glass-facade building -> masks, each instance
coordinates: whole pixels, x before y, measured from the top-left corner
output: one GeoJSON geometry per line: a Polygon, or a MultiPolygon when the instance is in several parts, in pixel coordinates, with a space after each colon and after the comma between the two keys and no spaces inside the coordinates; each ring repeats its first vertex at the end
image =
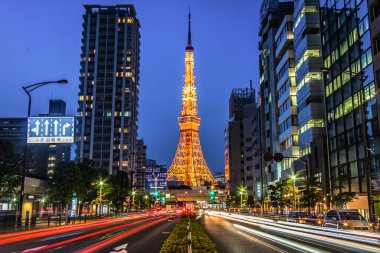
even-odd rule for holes
{"type": "Polygon", "coordinates": [[[326,0],[321,2],[321,23],[323,66],[326,103],[327,124],[330,161],[330,183],[332,187],[337,186],[334,192],[357,192],[357,199],[347,204],[347,208],[361,209],[365,214],[380,215],[378,186],[380,169],[379,164],[380,153],[378,107],[376,99],[376,88],[374,82],[374,69],[372,61],[371,40],[368,11],[366,0],[326,0]]]}

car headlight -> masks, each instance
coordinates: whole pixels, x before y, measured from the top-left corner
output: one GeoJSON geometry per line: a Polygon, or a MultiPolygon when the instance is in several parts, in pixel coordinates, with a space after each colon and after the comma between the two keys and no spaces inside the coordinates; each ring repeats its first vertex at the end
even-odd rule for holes
{"type": "Polygon", "coordinates": [[[346,222],[345,221],[342,225],[345,227],[348,227],[349,224],[346,222]]]}

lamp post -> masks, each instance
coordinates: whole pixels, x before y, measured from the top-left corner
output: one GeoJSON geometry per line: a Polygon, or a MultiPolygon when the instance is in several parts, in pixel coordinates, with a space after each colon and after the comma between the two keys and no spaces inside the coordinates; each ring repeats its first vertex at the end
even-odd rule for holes
{"type": "MultiPolygon", "coordinates": [[[[19,197],[18,213],[17,222],[17,226],[20,227],[22,222],[22,216],[23,202],[25,186],[26,169],[27,149],[27,141],[26,139],[23,157],[23,164],[21,182],[21,187],[19,197]]],[[[52,81],[42,82],[34,84],[27,86],[23,86],[22,89],[24,90],[28,97],[28,112],[27,116],[29,119],[31,112],[31,108],[32,98],[30,93],[36,89],[46,85],[55,83],[56,84],[66,84],[69,82],[68,81],[64,79],[62,80],[52,81]]],[[[28,118],[27,120],[27,125],[28,123],[28,118]]]]}
{"type": "Polygon", "coordinates": [[[132,196],[132,208],[134,205],[134,197],[136,193],[136,191],[132,190],[131,194],[132,196]]]}
{"type": "Polygon", "coordinates": [[[291,178],[293,182],[293,208],[296,208],[296,201],[295,190],[295,186],[296,176],[294,175],[293,174],[291,178]]]}
{"type": "Polygon", "coordinates": [[[100,211],[99,212],[101,216],[102,210],[102,187],[104,183],[105,182],[101,181],[99,182],[100,190],[100,195],[99,193],[100,197],[99,195],[100,207],[100,211]]]}
{"type": "Polygon", "coordinates": [[[242,200],[243,193],[244,195],[246,192],[246,186],[242,186],[244,185],[240,186],[238,193],[240,194],[241,198],[240,204],[241,210],[243,205],[242,200]]]}

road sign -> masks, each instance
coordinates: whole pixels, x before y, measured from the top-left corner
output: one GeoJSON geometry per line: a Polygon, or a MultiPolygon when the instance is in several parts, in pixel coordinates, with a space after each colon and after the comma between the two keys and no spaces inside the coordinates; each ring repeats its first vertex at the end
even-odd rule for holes
{"type": "Polygon", "coordinates": [[[74,117],[29,117],[28,120],[27,139],[27,143],[74,143],[74,137],[75,127],[74,123],[75,121],[74,117]]]}
{"type": "Polygon", "coordinates": [[[145,190],[150,191],[159,190],[163,190],[167,188],[167,173],[166,175],[167,169],[164,167],[160,167],[156,166],[158,167],[150,167],[146,168],[145,175],[145,190]]]}

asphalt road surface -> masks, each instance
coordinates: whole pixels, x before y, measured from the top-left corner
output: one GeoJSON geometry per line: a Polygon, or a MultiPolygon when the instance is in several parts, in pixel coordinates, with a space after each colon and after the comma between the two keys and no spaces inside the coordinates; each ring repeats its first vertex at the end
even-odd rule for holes
{"type": "Polygon", "coordinates": [[[335,252],[339,253],[360,252],[380,252],[380,234],[375,232],[351,231],[345,231],[329,228],[324,228],[310,225],[289,223],[285,222],[276,222],[260,218],[240,215],[217,212],[208,212],[201,220],[207,231],[210,237],[217,245],[219,252],[230,253],[268,253],[279,252],[283,253],[288,252],[309,252],[313,253],[322,252],[335,252]]]}
{"type": "Polygon", "coordinates": [[[159,251],[163,243],[177,223],[177,219],[166,216],[147,216],[135,215],[129,217],[106,219],[80,224],[57,227],[43,228],[0,235],[0,253],[17,252],[23,253],[44,252],[60,252],[64,253],[79,252],[83,253],[88,252],[99,252],[138,253],[142,252],[151,253],[155,253],[159,251]]]}

